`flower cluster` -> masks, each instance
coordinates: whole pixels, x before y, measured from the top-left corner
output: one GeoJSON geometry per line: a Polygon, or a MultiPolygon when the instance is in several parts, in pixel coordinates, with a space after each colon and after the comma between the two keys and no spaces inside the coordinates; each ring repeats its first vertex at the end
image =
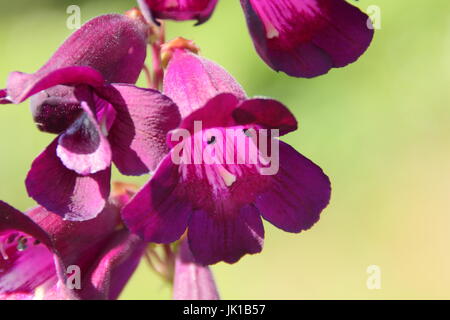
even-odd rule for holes
{"type": "MultiPolygon", "coordinates": [[[[218,262],[235,263],[245,255],[262,251],[264,236],[263,219],[284,231],[298,233],[314,226],[330,199],[330,181],[320,167],[278,138],[297,129],[297,120],[286,106],[270,98],[248,97],[241,85],[222,67],[199,55],[199,50],[193,42],[180,38],[165,42],[163,19],[208,21],[216,6],[218,0],[138,0],[139,7],[124,14],[110,14],[97,17],[85,24],[65,41],[39,70],[30,74],[12,71],[0,96],[0,104],[18,104],[29,99],[33,118],[39,130],[57,136],[33,161],[25,183],[29,196],[39,203],[37,207],[23,213],[0,201],[0,299],[116,299],[143,256],[174,286],[174,299],[218,299],[218,294],[209,266],[218,262]],[[111,188],[111,169],[113,163],[123,175],[152,175],[141,189],[120,183],[111,188]],[[149,89],[134,85],[143,70],[148,79],[149,89]],[[150,71],[145,64],[148,45],[152,53],[153,67],[150,71]],[[156,251],[159,245],[164,251],[163,259],[156,251]]],[[[367,15],[343,0],[240,0],[257,53],[270,67],[296,77],[314,77],[355,61],[368,48],[374,31],[367,27],[367,15]]]]}

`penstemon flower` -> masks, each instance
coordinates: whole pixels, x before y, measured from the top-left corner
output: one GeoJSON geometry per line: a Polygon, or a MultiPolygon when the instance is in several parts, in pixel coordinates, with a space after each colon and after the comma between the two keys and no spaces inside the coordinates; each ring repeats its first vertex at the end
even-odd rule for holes
{"type": "Polygon", "coordinates": [[[147,9],[146,12],[149,13],[152,19],[171,19],[180,21],[189,20],[198,20],[197,24],[201,24],[207,21],[213,13],[218,0],[138,0],[138,2],[143,9],[147,9]]]}
{"type": "Polygon", "coordinates": [[[56,300],[77,299],[116,299],[134,271],[144,252],[146,244],[136,236],[129,233],[120,223],[119,210],[131,195],[123,193],[112,198],[103,211],[97,218],[84,222],[75,222],[65,221],[59,216],[46,210],[42,207],[37,207],[24,214],[5,203],[0,201],[0,299],[47,299],[56,300]],[[71,276],[80,278],[71,282],[71,276]]]}
{"type": "MultiPolygon", "coordinates": [[[[282,71],[291,76],[309,78],[325,74],[332,68],[343,67],[357,60],[367,49],[373,38],[373,29],[368,27],[370,24],[368,16],[355,7],[344,0],[240,0],[251,36],[256,50],[262,59],[273,69],[277,71],[282,71]]],[[[141,2],[143,11],[149,16],[159,19],[189,20],[198,19],[200,24],[205,22],[211,15],[217,1],[197,0],[146,0],[141,2]]]]}
{"type": "MultiPolygon", "coordinates": [[[[285,232],[298,233],[313,227],[328,204],[331,196],[331,182],[322,169],[279,138],[298,129],[297,119],[282,102],[263,97],[248,97],[241,85],[222,67],[198,55],[199,49],[194,43],[180,37],[166,44],[163,19],[208,21],[219,0],[138,0],[141,11],[135,8],[123,15],[110,14],[97,17],[86,23],[66,40],[40,69],[31,74],[11,72],[5,89],[0,89],[0,104],[20,104],[29,98],[33,118],[39,130],[57,136],[33,162],[25,182],[28,193],[39,205],[24,214],[0,200],[0,299],[117,299],[142,257],[173,287],[173,299],[220,299],[209,265],[220,262],[235,263],[245,255],[262,252],[264,238],[263,219],[285,232]],[[123,175],[153,174],[148,182],[137,192],[125,184],[117,184],[111,195],[111,168],[113,163],[123,175]],[[145,74],[150,89],[134,86],[142,70],[145,74]],[[152,69],[146,68],[147,47],[151,47],[152,69]]],[[[314,77],[356,61],[370,45],[373,35],[367,15],[344,0],[240,0],[256,51],[272,69],[297,77],[314,77]]]]}
{"type": "Polygon", "coordinates": [[[327,206],[330,196],[330,182],[320,168],[288,145],[271,136],[259,134],[275,128],[281,136],[297,129],[297,121],[285,106],[274,100],[263,98],[248,99],[236,81],[220,66],[180,48],[174,48],[164,81],[164,92],[176,102],[180,109],[183,119],[179,127],[167,136],[172,150],[161,162],[152,178],[123,209],[123,219],[130,230],[140,235],[144,240],[159,243],[168,243],[178,240],[186,231],[190,248],[196,260],[202,264],[213,264],[220,261],[234,263],[247,253],[256,253],[262,250],[264,232],[261,217],[283,230],[296,233],[310,228],[319,218],[320,212],[327,206]],[[270,168],[265,167],[268,157],[267,146],[272,151],[270,168]],[[272,170],[274,162],[279,162],[279,170],[272,170]],[[263,158],[263,164],[254,160],[263,158]],[[274,153],[279,144],[279,154],[274,153]],[[257,153],[249,155],[249,149],[257,153]],[[181,161],[175,161],[181,153],[181,161]],[[196,122],[202,125],[196,129],[196,122]],[[262,143],[266,144],[264,153],[262,143]]]}
{"type": "Polygon", "coordinates": [[[13,73],[9,77],[6,92],[8,101],[19,103],[31,96],[31,107],[34,118],[40,130],[57,134],[57,138],[35,159],[26,180],[26,184],[29,195],[45,208],[70,220],[85,220],[93,218],[103,209],[110,192],[111,163],[114,162],[122,174],[133,175],[144,174],[155,168],[167,150],[165,143],[165,133],[177,126],[179,119],[176,107],[170,100],[157,91],[132,86],[141,72],[146,54],[147,36],[147,27],[138,20],[122,15],[104,15],[96,18],[86,24],[66,41],[43,67],[33,74],[13,73]]]}
{"type": "Polygon", "coordinates": [[[219,295],[212,273],[209,268],[209,267],[198,264],[190,251],[188,243],[183,240],[179,246],[179,250],[176,257],[174,278],[173,299],[178,300],[219,300],[219,295]]]}

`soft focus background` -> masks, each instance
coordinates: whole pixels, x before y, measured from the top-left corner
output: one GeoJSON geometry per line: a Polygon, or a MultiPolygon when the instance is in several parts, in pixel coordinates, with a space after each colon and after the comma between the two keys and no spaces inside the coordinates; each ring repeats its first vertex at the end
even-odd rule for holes
{"type": "MultiPolygon", "coordinates": [[[[198,27],[192,27],[192,22],[168,24],[168,39],[181,35],[196,41],[205,56],[218,62],[231,72],[251,95],[264,95],[279,99],[293,110],[300,122],[300,130],[286,137],[298,150],[321,166],[330,177],[333,185],[332,201],[315,228],[298,235],[285,233],[267,224],[265,248],[261,254],[245,257],[235,265],[217,264],[213,268],[223,299],[345,299],[450,298],[450,48],[450,2],[446,0],[423,1],[391,0],[371,0],[351,1],[365,10],[371,5],[379,5],[382,15],[381,30],[377,30],[373,44],[357,63],[312,80],[290,78],[272,71],[256,55],[246,28],[242,11],[237,0],[221,0],[210,22],[198,27]],[[369,290],[366,284],[370,264],[381,267],[382,285],[381,290],[369,290]]],[[[0,87],[4,87],[9,71],[35,72],[71,32],[66,27],[66,7],[71,4],[80,5],[83,23],[101,13],[122,12],[135,5],[133,0],[101,0],[79,1],[46,0],[36,1],[0,1],[0,87]]],[[[23,182],[31,162],[54,137],[34,129],[27,102],[19,106],[9,105],[0,108],[0,198],[23,210],[35,204],[27,197],[23,182]]],[[[170,287],[162,282],[143,262],[123,294],[122,299],[170,299],[170,287]]],[[[146,177],[125,180],[144,183],[146,177]]]]}

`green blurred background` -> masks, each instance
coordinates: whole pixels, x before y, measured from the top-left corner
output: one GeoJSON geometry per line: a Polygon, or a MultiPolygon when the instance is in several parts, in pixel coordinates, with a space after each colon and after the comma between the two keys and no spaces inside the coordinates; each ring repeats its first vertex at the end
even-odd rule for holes
{"type": "MultiPolygon", "coordinates": [[[[311,80],[290,78],[272,71],[256,55],[246,28],[242,11],[237,0],[221,0],[210,22],[198,27],[192,27],[193,23],[168,23],[168,39],[181,35],[196,41],[205,56],[220,63],[236,77],[250,95],[272,96],[291,108],[300,121],[300,130],[285,138],[305,155],[320,165],[331,178],[333,191],[331,203],[313,229],[299,235],[285,233],[267,224],[265,247],[261,254],[245,257],[235,265],[219,264],[212,267],[223,299],[387,299],[450,298],[450,86],[450,2],[446,0],[423,1],[391,0],[365,0],[354,2],[365,11],[370,4],[381,7],[381,27],[368,51],[357,63],[311,80]],[[369,290],[366,285],[368,275],[366,270],[371,264],[381,267],[381,290],[369,290]]],[[[101,13],[122,12],[135,5],[133,0],[106,0],[74,1],[50,0],[32,1],[19,0],[0,2],[0,87],[4,87],[9,71],[35,72],[71,32],[66,27],[66,7],[71,4],[80,5],[83,23],[101,13]]],[[[23,210],[35,204],[27,197],[23,182],[32,160],[55,137],[40,132],[33,126],[27,103],[17,106],[0,107],[0,198],[23,210]]],[[[143,262],[122,295],[122,299],[166,299],[171,297],[170,289],[143,262]]],[[[147,177],[124,180],[143,183],[147,177]]]]}

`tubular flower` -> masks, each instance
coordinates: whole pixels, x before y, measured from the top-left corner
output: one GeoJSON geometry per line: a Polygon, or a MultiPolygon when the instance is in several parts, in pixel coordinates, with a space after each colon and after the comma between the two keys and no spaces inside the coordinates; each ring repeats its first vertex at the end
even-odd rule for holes
{"type": "Polygon", "coordinates": [[[45,208],[70,220],[85,220],[94,218],[104,207],[110,192],[111,163],[114,162],[121,172],[128,175],[140,175],[154,169],[168,149],[165,143],[165,133],[178,125],[179,119],[177,108],[168,98],[154,90],[137,88],[131,84],[136,81],[143,66],[146,54],[147,27],[138,20],[121,15],[105,15],[93,19],[68,38],[44,66],[33,74],[14,72],[9,76],[7,87],[3,92],[4,99],[17,104],[31,96],[31,109],[39,130],[59,135],[34,161],[25,181],[29,195],[45,208]]]}
{"type": "Polygon", "coordinates": [[[234,263],[247,253],[257,253],[262,250],[264,231],[261,217],[283,230],[296,233],[310,228],[319,218],[321,211],[327,206],[330,196],[330,181],[320,168],[288,145],[278,140],[276,136],[286,134],[297,129],[297,121],[285,106],[274,100],[263,98],[248,99],[237,82],[220,67],[213,63],[183,50],[176,49],[168,66],[164,84],[164,92],[176,102],[180,109],[183,119],[179,127],[168,134],[168,143],[171,148],[170,152],[160,163],[153,177],[124,208],[122,216],[129,229],[141,236],[144,240],[159,243],[169,243],[179,239],[186,231],[190,249],[196,261],[201,264],[213,264],[220,261],[234,263]]]}
{"type": "MultiPolygon", "coordinates": [[[[251,36],[256,50],[262,59],[275,71],[282,71],[291,76],[309,78],[325,74],[332,68],[343,67],[355,61],[366,51],[372,40],[374,32],[367,15],[354,6],[343,0],[240,0],[251,36]]],[[[199,0],[146,0],[142,9],[144,13],[154,18],[163,19],[185,20],[198,19],[201,23],[208,19],[216,5],[216,1],[199,0]],[[202,12],[203,16],[196,16],[196,12],[202,12]]]]}
{"type": "Polygon", "coordinates": [[[146,245],[138,236],[130,234],[125,228],[120,227],[120,209],[130,195],[123,194],[112,199],[97,218],[83,222],[73,222],[67,221],[41,207],[33,209],[24,214],[5,203],[0,201],[0,299],[46,299],[55,300],[78,299],[116,299],[139,263],[140,259],[144,252],[146,245]]]}
{"type": "Polygon", "coordinates": [[[210,18],[216,6],[218,0],[137,0],[141,8],[145,13],[149,13],[153,19],[171,19],[180,21],[191,20],[197,20],[197,25],[204,23],[210,18]]]}
{"type": "Polygon", "coordinates": [[[211,271],[209,267],[198,264],[190,251],[188,243],[186,241],[182,241],[176,258],[175,265],[173,296],[173,300],[218,300],[219,296],[215,282],[211,271]]]}
{"type": "Polygon", "coordinates": [[[247,22],[256,50],[263,60],[272,68],[277,71],[282,71],[292,76],[310,78],[327,73],[332,68],[343,67],[357,60],[366,50],[370,44],[373,37],[373,29],[368,27],[368,16],[352,5],[343,0],[240,0],[245,13],[247,22]]]}

